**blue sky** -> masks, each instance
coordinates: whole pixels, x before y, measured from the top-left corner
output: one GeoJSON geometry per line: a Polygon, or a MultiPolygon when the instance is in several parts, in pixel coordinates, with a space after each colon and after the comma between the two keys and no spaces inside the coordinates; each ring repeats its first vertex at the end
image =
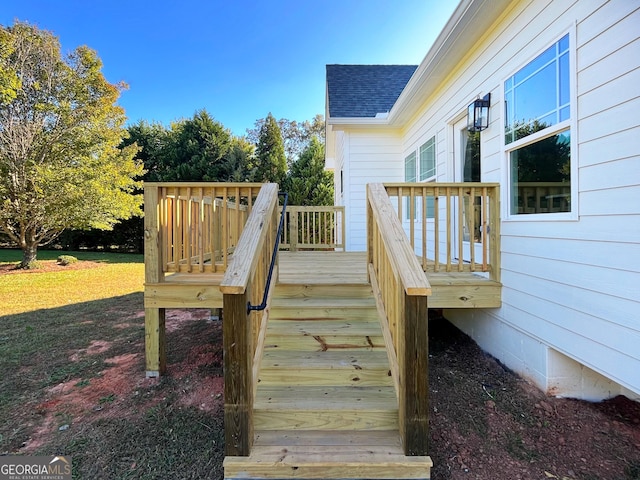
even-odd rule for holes
{"type": "Polygon", "coordinates": [[[110,82],[125,81],[129,86],[118,102],[125,108],[130,124],[139,120],[154,121],[169,125],[172,120],[191,117],[195,111],[203,108],[236,135],[243,135],[257,120],[272,112],[275,117],[303,121],[325,111],[325,64],[419,64],[456,7],[457,0],[130,0],[12,0],[0,6],[0,24],[9,25],[16,19],[29,22],[58,35],[65,53],[80,45],[87,45],[97,51],[104,64],[103,72],[110,82]]]}

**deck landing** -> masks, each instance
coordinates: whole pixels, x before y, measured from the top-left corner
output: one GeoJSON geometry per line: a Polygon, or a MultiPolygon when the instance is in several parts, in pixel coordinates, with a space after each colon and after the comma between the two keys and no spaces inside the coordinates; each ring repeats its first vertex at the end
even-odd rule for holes
{"type": "MultiPolygon", "coordinates": [[[[279,257],[280,272],[279,283],[290,284],[323,285],[368,283],[366,252],[280,252],[279,257]]],[[[431,272],[425,273],[432,287],[432,294],[428,300],[428,307],[436,309],[461,308],[499,308],[501,304],[501,284],[481,275],[468,272],[431,272]]]]}

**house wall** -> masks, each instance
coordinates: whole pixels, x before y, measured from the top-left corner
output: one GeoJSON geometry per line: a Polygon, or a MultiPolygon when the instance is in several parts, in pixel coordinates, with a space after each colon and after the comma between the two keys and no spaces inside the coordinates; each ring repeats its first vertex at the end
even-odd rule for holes
{"type": "Polygon", "coordinates": [[[349,130],[341,134],[344,144],[342,148],[349,161],[345,163],[343,175],[344,181],[344,194],[343,199],[346,212],[346,243],[348,251],[366,251],[366,184],[371,183],[398,181],[402,181],[404,173],[403,164],[397,160],[402,156],[402,139],[397,131],[387,130],[377,130],[373,136],[368,130],[349,130]]]}
{"type": "Polygon", "coordinates": [[[504,13],[405,126],[399,147],[395,137],[382,136],[374,130],[349,133],[348,162],[351,200],[348,222],[354,222],[348,249],[357,250],[365,247],[364,186],[367,182],[403,180],[403,158],[435,134],[437,138],[438,181],[456,181],[453,168],[454,122],[465,115],[466,106],[475,98],[491,92],[490,127],[481,133],[482,181],[502,183],[502,308],[487,310],[450,310],[445,316],[470,335],[489,353],[551,394],[597,400],[622,393],[640,399],[640,303],[638,299],[640,280],[640,125],[640,4],[625,0],[599,1],[535,0],[531,2],[515,1],[504,13]],[[503,139],[504,81],[568,31],[572,39],[574,94],[572,98],[572,183],[578,190],[570,218],[508,216],[508,164],[503,139]]]}

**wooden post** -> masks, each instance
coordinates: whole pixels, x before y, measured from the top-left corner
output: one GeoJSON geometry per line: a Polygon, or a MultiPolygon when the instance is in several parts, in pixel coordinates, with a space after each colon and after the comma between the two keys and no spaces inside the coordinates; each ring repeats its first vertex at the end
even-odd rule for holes
{"type": "MultiPolygon", "coordinates": [[[[227,456],[249,456],[253,441],[253,327],[247,305],[252,298],[252,278],[259,274],[263,250],[269,250],[267,243],[274,242],[270,222],[276,217],[273,212],[278,209],[277,184],[269,183],[263,185],[243,231],[230,264],[220,285],[220,290],[223,294],[223,338],[224,360],[225,422],[225,452],[227,456]]],[[[256,291],[256,295],[261,295],[262,291],[256,291]]]]}
{"type": "Polygon", "coordinates": [[[145,344],[146,366],[146,377],[157,377],[166,373],[166,341],[165,318],[165,308],[145,308],[145,344]]]}
{"type": "MultiPolygon", "coordinates": [[[[159,199],[159,188],[155,186],[145,186],[144,193],[145,217],[144,223],[145,251],[145,286],[163,282],[164,278],[161,250],[162,238],[159,220],[158,210],[160,206],[159,199]]],[[[165,326],[165,308],[145,308],[145,339],[146,377],[156,377],[165,373],[166,369],[165,326]]]]}
{"type": "Polygon", "coordinates": [[[244,294],[224,294],[223,301],[223,307],[224,383],[224,404],[225,456],[249,456],[253,441],[253,394],[252,363],[253,358],[252,339],[252,326],[247,310],[247,304],[250,298],[249,292],[245,290],[244,294]]]}
{"type": "Polygon", "coordinates": [[[490,263],[491,267],[490,274],[490,278],[498,282],[501,282],[501,239],[500,228],[501,224],[500,215],[500,193],[499,186],[495,186],[491,191],[489,210],[490,221],[489,226],[490,256],[490,263]]]}
{"type": "Polygon", "coordinates": [[[400,433],[403,440],[404,452],[406,456],[422,456],[428,454],[429,420],[428,389],[428,329],[427,296],[409,296],[404,293],[404,328],[400,335],[403,346],[398,349],[401,388],[399,394],[400,433]]]}

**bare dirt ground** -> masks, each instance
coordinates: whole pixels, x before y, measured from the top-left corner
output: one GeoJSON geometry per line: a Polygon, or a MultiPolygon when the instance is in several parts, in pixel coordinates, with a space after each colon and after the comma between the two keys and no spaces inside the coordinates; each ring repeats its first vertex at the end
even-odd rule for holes
{"type": "Polygon", "coordinates": [[[494,359],[483,353],[475,343],[444,319],[431,319],[430,324],[431,453],[434,464],[432,479],[582,479],[586,480],[605,479],[640,479],[640,404],[621,396],[599,403],[549,397],[502,366],[494,359]]]}
{"type": "MultiPolygon", "coordinates": [[[[97,338],[83,351],[69,353],[69,360],[114,352],[105,362],[109,367],[86,383],[74,377],[52,387],[34,403],[26,400],[23,410],[14,414],[24,431],[24,441],[13,446],[11,453],[39,453],[56,451],[63,454],[73,454],[78,469],[76,478],[222,478],[222,409],[223,399],[221,323],[211,320],[209,310],[169,310],[167,314],[169,375],[161,379],[145,379],[143,338],[117,346],[97,338]],[[194,461],[191,472],[183,469],[180,474],[171,471],[171,462],[197,447],[208,453],[201,464],[194,461]],[[162,472],[151,471],[148,465],[163,456],[168,458],[162,472]]],[[[550,398],[509,371],[479,349],[476,344],[441,317],[430,319],[431,454],[434,464],[432,480],[485,479],[640,480],[640,404],[621,397],[594,404],[575,400],[550,398]]],[[[114,321],[115,328],[144,325],[143,310],[138,310],[114,321]]]]}

